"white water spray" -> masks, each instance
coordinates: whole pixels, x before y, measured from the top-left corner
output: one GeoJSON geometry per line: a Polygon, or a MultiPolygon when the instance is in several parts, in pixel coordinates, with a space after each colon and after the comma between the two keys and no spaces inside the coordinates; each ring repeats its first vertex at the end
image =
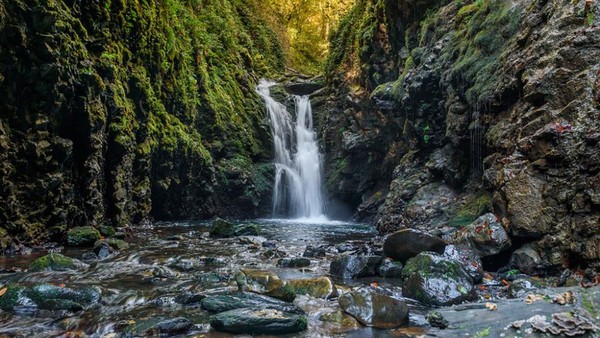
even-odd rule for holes
{"type": "Polygon", "coordinates": [[[274,147],[275,180],[273,194],[273,216],[288,216],[313,220],[326,220],[324,213],[324,201],[321,188],[321,156],[318,149],[316,134],[313,128],[312,108],[308,96],[295,96],[296,112],[296,117],[295,121],[284,105],[276,101],[271,97],[269,88],[276,83],[261,80],[257,89],[258,93],[263,97],[270,118],[274,147]]]}

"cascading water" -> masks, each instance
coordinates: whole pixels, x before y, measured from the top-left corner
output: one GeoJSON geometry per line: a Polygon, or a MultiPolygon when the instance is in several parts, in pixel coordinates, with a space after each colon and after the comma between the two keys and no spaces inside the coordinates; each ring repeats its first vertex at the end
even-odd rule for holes
{"type": "Polygon", "coordinates": [[[274,149],[275,178],[273,194],[273,216],[288,216],[313,220],[326,220],[324,212],[324,201],[322,193],[321,168],[321,156],[319,152],[316,134],[313,128],[312,108],[308,96],[295,96],[296,112],[296,117],[295,121],[284,105],[276,101],[271,97],[269,88],[276,83],[262,80],[257,88],[258,93],[263,97],[269,115],[273,137],[274,149]]]}

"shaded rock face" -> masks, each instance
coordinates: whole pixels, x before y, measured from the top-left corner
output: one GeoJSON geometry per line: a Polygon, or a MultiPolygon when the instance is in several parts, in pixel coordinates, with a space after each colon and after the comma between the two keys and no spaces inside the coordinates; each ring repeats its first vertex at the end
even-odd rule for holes
{"type": "Polygon", "coordinates": [[[179,1],[164,5],[152,2],[143,8],[131,3],[78,2],[58,0],[43,1],[35,0],[27,4],[11,1],[0,2],[0,112],[0,252],[10,248],[13,236],[19,235],[18,242],[47,242],[54,226],[62,240],[67,229],[82,226],[96,226],[108,223],[118,228],[150,218],[175,219],[209,217],[217,214],[251,218],[269,203],[270,137],[261,124],[263,105],[253,89],[259,78],[271,69],[283,69],[283,58],[275,35],[249,5],[227,1],[226,9],[201,9],[179,1]],[[187,22],[206,19],[214,14],[215,20],[224,20],[245,37],[227,44],[222,54],[202,55],[204,40],[221,41],[227,38],[222,32],[191,29],[187,22]],[[185,6],[179,17],[171,6],[185,6]],[[217,68],[219,82],[211,81],[217,68]]]}
{"type": "Polygon", "coordinates": [[[332,194],[355,207],[357,219],[375,221],[381,233],[408,227],[450,232],[447,226],[466,226],[486,212],[492,212],[503,220],[508,235],[521,242],[534,242],[545,267],[584,265],[599,268],[598,236],[600,232],[600,167],[600,75],[598,66],[600,37],[600,5],[596,2],[565,2],[554,0],[529,3],[499,1],[473,2],[396,1],[358,1],[334,37],[326,75],[330,100],[315,113],[324,144],[327,186],[332,194]],[[365,25],[353,25],[349,22],[361,22],[365,25]],[[434,186],[440,191],[431,195],[434,186]]]}
{"type": "Polygon", "coordinates": [[[218,313],[243,308],[262,308],[279,310],[285,312],[303,314],[302,310],[293,304],[269,297],[252,293],[244,292],[239,292],[235,293],[229,293],[211,296],[209,296],[201,300],[202,308],[211,312],[218,313]]]}
{"type": "Polygon", "coordinates": [[[379,328],[391,328],[407,324],[409,312],[408,306],[402,301],[394,298],[365,289],[346,293],[339,297],[339,302],[341,309],[355,318],[364,325],[379,328]]]}
{"type": "Polygon", "coordinates": [[[384,252],[387,257],[404,262],[424,251],[443,253],[446,246],[447,242],[442,239],[423,232],[410,229],[404,229],[389,235],[384,242],[384,252]]]}
{"type": "Polygon", "coordinates": [[[464,270],[459,262],[437,254],[429,252],[424,252],[413,258],[407,262],[402,274],[403,279],[403,295],[420,301],[426,304],[436,306],[446,306],[461,303],[465,301],[474,299],[475,295],[475,291],[472,278],[464,270]]]}

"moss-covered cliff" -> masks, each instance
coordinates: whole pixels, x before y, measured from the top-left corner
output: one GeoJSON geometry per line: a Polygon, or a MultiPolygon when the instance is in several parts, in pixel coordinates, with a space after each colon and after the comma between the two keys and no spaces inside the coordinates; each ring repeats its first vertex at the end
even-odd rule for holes
{"type": "Polygon", "coordinates": [[[507,1],[359,0],[332,39],[333,48],[327,70],[331,99],[322,113],[321,132],[325,141],[329,190],[358,208],[358,218],[375,220],[381,232],[408,227],[421,227],[437,233],[448,234],[455,227],[467,224],[487,210],[500,215],[516,244],[531,242],[544,267],[599,265],[600,257],[600,134],[600,48],[600,5],[594,1],[507,1]]]}
{"type": "Polygon", "coordinates": [[[268,184],[270,143],[267,128],[262,123],[262,103],[253,90],[258,77],[282,69],[284,62],[277,38],[250,2],[238,0],[113,0],[91,1],[51,0],[0,0],[0,183],[0,251],[12,243],[31,243],[47,241],[52,234],[59,239],[68,227],[108,224],[119,226],[140,222],[151,216],[161,219],[194,218],[221,214],[251,216],[265,200],[268,184]]]}

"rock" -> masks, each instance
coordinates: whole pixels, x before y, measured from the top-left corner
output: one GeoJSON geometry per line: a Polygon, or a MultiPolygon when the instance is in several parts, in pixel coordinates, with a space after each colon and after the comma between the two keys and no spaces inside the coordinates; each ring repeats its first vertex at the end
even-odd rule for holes
{"type": "Polygon", "coordinates": [[[456,261],[432,252],[423,252],[407,261],[402,274],[403,278],[403,296],[415,299],[428,305],[437,306],[445,306],[460,303],[475,297],[475,292],[473,282],[471,278],[463,269],[460,263],[456,261]]]}
{"type": "Polygon", "coordinates": [[[282,279],[274,273],[266,270],[242,269],[236,276],[236,280],[239,290],[252,292],[266,295],[287,301],[293,301],[296,296],[292,287],[286,285],[282,279]]]}
{"type": "Polygon", "coordinates": [[[39,258],[30,264],[29,269],[30,272],[45,271],[60,271],[75,270],[86,266],[85,264],[75,259],[56,253],[52,253],[45,256],[39,258]]]}
{"type": "Polygon", "coordinates": [[[99,259],[98,255],[95,254],[97,253],[91,252],[84,252],[86,253],[82,254],[81,260],[86,261],[92,261],[97,260],[99,259]]]}
{"type": "Polygon", "coordinates": [[[531,243],[528,243],[515,251],[512,255],[509,262],[510,268],[517,269],[524,273],[531,275],[536,274],[545,269],[542,259],[539,254],[531,243]]]}
{"type": "Polygon", "coordinates": [[[258,236],[259,232],[258,225],[254,224],[234,224],[228,221],[218,218],[213,221],[210,231],[211,236],[216,237],[229,237],[245,235],[258,236]]]}
{"type": "Polygon", "coordinates": [[[306,258],[301,258],[293,257],[295,258],[289,257],[291,258],[283,258],[279,259],[277,264],[281,267],[286,268],[297,268],[306,267],[310,266],[310,260],[306,258]]]}
{"type": "Polygon", "coordinates": [[[313,82],[297,82],[295,83],[290,83],[285,85],[285,90],[289,93],[293,95],[298,95],[300,96],[309,95],[325,86],[321,83],[313,82]]]}
{"type": "Polygon", "coordinates": [[[185,292],[175,297],[175,302],[176,302],[183,305],[188,305],[197,304],[201,302],[202,300],[206,298],[206,296],[196,293],[188,291],[185,292]]]}
{"type": "Polygon", "coordinates": [[[303,254],[303,257],[311,258],[324,257],[326,256],[326,246],[321,246],[317,247],[311,246],[307,246],[303,254]]]}
{"type": "Polygon", "coordinates": [[[281,300],[258,294],[246,292],[235,292],[209,296],[201,300],[202,308],[208,311],[218,313],[243,308],[258,308],[273,309],[285,312],[301,314],[305,312],[295,305],[281,300]]]}
{"type": "Polygon", "coordinates": [[[339,304],[342,310],[354,317],[362,324],[370,327],[383,328],[391,328],[407,324],[409,317],[409,310],[407,305],[403,301],[365,289],[346,293],[339,297],[339,304]]]}
{"type": "Polygon", "coordinates": [[[101,234],[96,228],[89,226],[83,227],[78,227],[71,229],[67,232],[67,244],[72,247],[91,246],[98,240],[101,238],[101,234]]]}
{"type": "Polygon", "coordinates": [[[399,261],[395,261],[389,258],[384,258],[382,262],[377,269],[377,273],[382,277],[391,278],[400,278],[402,274],[403,264],[399,261]]]}
{"type": "Polygon", "coordinates": [[[412,229],[405,229],[395,232],[387,237],[384,243],[384,252],[387,257],[404,262],[424,251],[443,253],[447,242],[440,238],[412,229]]]}
{"type": "Polygon", "coordinates": [[[6,293],[0,298],[0,309],[13,312],[18,311],[35,311],[36,309],[51,310],[79,311],[90,305],[98,303],[101,297],[99,292],[96,288],[88,287],[77,289],[46,284],[41,284],[30,287],[10,284],[7,287],[6,293]]]}
{"type": "Polygon", "coordinates": [[[244,244],[250,244],[260,246],[264,243],[266,242],[266,238],[259,236],[243,236],[239,238],[239,243],[244,244]]]}
{"type": "Polygon", "coordinates": [[[103,225],[98,227],[98,230],[102,236],[106,237],[106,238],[115,236],[116,235],[116,231],[114,227],[106,225],[103,225]]]}
{"type": "Polygon", "coordinates": [[[94,245],[94,252],[97,256],[100,259],[104,259],[108,258],[113,250],[112,250],[108,244],[104,242],[101,242],[94,245]]]}
{"type": "Polygon", "coordinates": [[[433,327],[443,329],[447,328],[449,324],[448,322],[439,311],[429,311],[431,312],[427,313],[426,318],[427,322],[433,327]]]}
{"type": "Polygon", "coordinates": [[[333,283],[330,278],[322,276],[322,277],[311,278],[307,279],[289,280],[288,285],[292,286],[298,295],[302,294],[317,298],[321,298],[326,299],[337,296],[337,291],[333,283]]]}
{"type": "Polygon", "coordinates": [[[448,258],[456,261],[460,263],[462,267],[469,275],[473,280],[476,283],[482,280],[483,276],[483,268],[482,263],[480,258],[473,250],[466,246],[458,245],[449,245],[445,247],[444,256],[448,258]]]}
{"type": "Polygon", "coordinates": [[[374,276],[376,275],[376,270],[380,263],[382,258],[379,256],[369,256],[346,255],[338,257],[333,260],[330,265],[330,275],[341,277],[345,279],[350,278],[356,278],[374,276]]]}
{"type": "Polygon", "coordinates": [[[462,244],[467,245],[474,249],[481,257],[491,256],[499,253],[507,249],[511,246],[511,241],[505,229],[494,214],[489,213],[480,217],[474,222],[460,230],[454,235],[454,240],[456,244],[462,244]]]}
{"type": "Polygon", "coordinates": [[[187,332],[193,325],[191,321],[187,319],[182,317],[176,318],[163,320],[159,322],[152,327],[153,331],[153,334],[157,334],[161,335],[166,334],[175,334],[187,332]]]}
{"type": "Polygon", "coordinates": [[[307,326],[307,318],[301,315],[281,311],[272,309],[251,309],[246,308],[242,309],[237,309],[224,312],[215,315],[210,318],[210,324],[215,330],[239,334],[250,334],[257,335],[266,334],[275,335],[295,333],[306,330],[307,326]]]}

